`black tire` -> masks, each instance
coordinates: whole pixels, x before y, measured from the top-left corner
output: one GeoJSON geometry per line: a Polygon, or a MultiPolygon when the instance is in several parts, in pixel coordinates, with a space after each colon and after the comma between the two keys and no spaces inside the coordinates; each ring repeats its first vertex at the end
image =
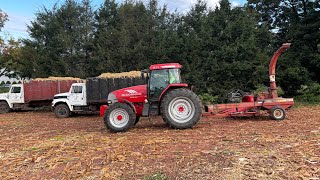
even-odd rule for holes
{"type": "Polygon", "coordinates": [[[133,126],[136,120],[136,116],[132,108],[127,104],[123,103],[119,103],[117,102],[108,107],[108,108],[105,113],[104,122],[107,128],[111,130],[113,132],[122,132],[126,131],[133,126]],[[119,122],[119,121],[123,121],[124,122],[119,122]]]}
{"type": "Polygon", "coordinates": [[[178,88],[180,89],[175,89],[167,93],[164,97],[161,102],[161,114],[164,121],[170,126],[174,128],[181,129],[191,128],[192,127],[200,120],[202,112],[201,105],[200,101],[198,97],[195,93],[188,89],[182,88],[178,88]],[[175,110],[173,109],[178,108],[175,110]]]}
{"type": "Polygon", "coordinates": [[[0,103],[0,114],[4,114],[10,112],[10,108],[8,104],[6,103],[8,102],[2,101],[0,103]]]}
{"type": "Polygon", "coordinates": [[[70,110],[67,104],[58,104],[56,107],[55,105],[54,112],[56,116],[56,117],[61,118],[68,118],[71,114],[70,110]]]}
{"type": "Polygon", "coordinates": [[[284,120],[286,116],[286,112],[283,108],[279,106],[276,106],[270,109],[270,117],[274,120],[284,120]]]}

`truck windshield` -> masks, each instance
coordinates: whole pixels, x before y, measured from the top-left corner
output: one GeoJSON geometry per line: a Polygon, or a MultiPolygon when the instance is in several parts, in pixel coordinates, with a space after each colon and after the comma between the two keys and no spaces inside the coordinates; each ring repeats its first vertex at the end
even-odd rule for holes
{"type": "Polygon", "coordinates": [[[72,89],[72,93],[82,93],[82,86],[73,86],[72,89]]]}
{"type": "Polygon", "coordinates": [[[21,87],[12,87],[11,89],[11,93],[20,93],[21,91],[21,87]]]}

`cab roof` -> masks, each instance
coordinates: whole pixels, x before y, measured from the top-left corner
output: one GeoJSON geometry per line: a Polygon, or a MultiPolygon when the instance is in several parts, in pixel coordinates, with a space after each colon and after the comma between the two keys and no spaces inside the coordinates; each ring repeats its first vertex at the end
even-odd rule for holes
{"type": "Polygon", "coordinates": [[[167,63],[163,64],[157,64],[151,65],[149,69],[152,70],[168,69],[176,68],[180,69],[182,66],[178,63],[167,63]]]}

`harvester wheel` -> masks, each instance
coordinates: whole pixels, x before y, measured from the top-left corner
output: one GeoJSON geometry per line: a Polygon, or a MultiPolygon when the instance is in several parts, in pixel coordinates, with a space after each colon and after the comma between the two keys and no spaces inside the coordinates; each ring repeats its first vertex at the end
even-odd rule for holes
{"type": "Polygon", "coordinates": [[[0,103],[0,114],[2,114],[10,112],[10,108],[8,104],[6,103],[8,102],[2,101],[0,103]]]}
{"type": "Polygon", "coordinates": [[[178,88],[180,89],[175,89],[167,93],[164,97],[161,103],[161,111],[162,117],[166,123],[170,126],[174,128],[181,129],[191,128],[192,127],[200,120],[202,111],[200,101],[198,97],[195,93],[190,90],[183,88],[178,88]]]}
{"type": "Polygon", "coordinates": [[[273,120],[284,120],[286,116],[286,112],[283,108],[279,106],[276,106],[270,109],[270,115],[273,120]]]}
{"type": "Polygon", "coordinates": [[[127,130],[134,125],[134,124],[136,120],[136,116],[132,108],[128,105],[124,103],[115,103],[108,107],[108,108],[106,111],[104,119],[104,122],[107,128],[111,130],[113,132],[122,132],[127,130]]]}
{"type": "Polygon", "coordinates": [[[54,112],[56,116],[56,117],[61,118],[68,118],[71,114],[70,110],[67,104],[59,104],[54,108],[54,112]]]}

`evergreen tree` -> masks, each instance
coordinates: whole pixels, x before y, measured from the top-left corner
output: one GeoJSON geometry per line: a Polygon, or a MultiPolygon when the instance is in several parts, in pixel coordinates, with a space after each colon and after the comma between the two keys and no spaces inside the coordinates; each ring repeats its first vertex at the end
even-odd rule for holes
{"type": "MultiPolygon", "coordinates": [[[[80,4],[73,0],[66,0],[64,4],[59,7],[56,4],[51,10],[46,8],[36,14],[36,18],[28,28],[30,33],[31,39],[24,40],[26,57],[34,59],[33,66],[33,73],[25,73],[35,77],[41,76],[44,77],[51,75],[60,76],[69,76],[86,77],[86,69],[90,56],[92,48],[90,44],[93,32],[93,20],[92,16],[93,14],[92,9],[88,0],[83,0],[80,4]],[[28,51],[35,52],[35,57],[28,55],[28,51]]],[[[30,59],[26,59],[26,61],[30,61],[30,59]]]]}
{"type": "Polygon", "coordinates": [[[279,72],[279,82],[289,96],[296,95],[302,84],[311,84],[315,81],[319,83],[320,69],[320,58],[319,54],[320,40],[320,4],[319,0],[314,1],[302,0],[284,0],[276,1],[248,0],[248,7],[257,12],[260,24],[266,24],[273,33],[274,40],[273,47],[278,47],[283,43],[288,41],[293,42],[293,46],[284,57],[280,59],[277,72],[279,72]]]}

